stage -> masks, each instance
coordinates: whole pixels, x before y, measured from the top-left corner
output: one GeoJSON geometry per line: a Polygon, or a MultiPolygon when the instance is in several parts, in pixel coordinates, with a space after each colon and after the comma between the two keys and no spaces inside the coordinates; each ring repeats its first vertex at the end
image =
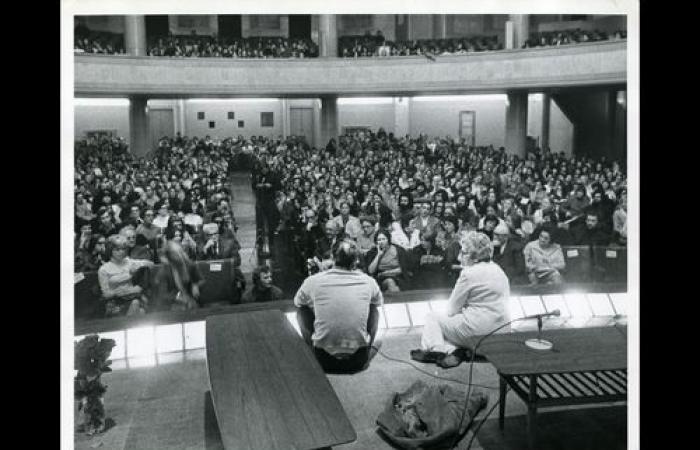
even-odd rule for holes
{"type": "MultiPolygon", "coordinates": [[[[103,376],[103,382],[109,386],[104,400],[107,416],[115,420],[117,424],[105,433],[91,438],[81,435],[75,437],[75,449],[223,449],[209,391],[206,356],[204,348],[161,354],[156,356],[116,360],[113,364],[114,371],[103,376]]],[[[377,433],[376,418],[394,391],[403,391],[419,378],[427,383],[449,383],[466,390],[456,382],[438,380],[420,372],[407,364],[391,360],[378,353],[367,370],[353,375],[327,375],[357,434],[357,441],[334,448],[371,450],[394,448],[377,433]]],[[[626,449],[627,414],[624,402],[603,405],[567,407],[541,411],[538,421],[538,449],[626,449]]],[[[502,433],[498,427],[498,413],[494,411],[482,427],[472,445],[472,449],[521,449],[527,446],[525,420],[527,408],[513,392],[508,392],[505,429],[502,433]]],[[[421,327],[380,329],[382,354],[408,362],[410,350],[419,346],[421,327]]],[[[487,362],[474,363],[473,382],[489,395],[489,404],[477,418],[477,423],[498,399],[498,380],[494,367],[487,362]]],[[[469,364],[446,370],[431,364],[411,363],[436,375],[462,381],[467,381],[469,364]]],[[[469,431],[457,448],[465,449],[472,436],[469,431]]]]}

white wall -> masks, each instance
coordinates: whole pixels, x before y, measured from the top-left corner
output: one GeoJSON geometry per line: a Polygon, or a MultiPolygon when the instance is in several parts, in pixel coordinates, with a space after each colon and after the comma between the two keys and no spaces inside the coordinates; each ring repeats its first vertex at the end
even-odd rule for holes
{"type": "Polygon", "coordinates": [[[129,139],[129,108],[128,104],[115,106],[105,105],[75,105],[74,120],[74,133],[75,139],[79,139],[86,138],[86,131],[107,130],[116,130],[117,135],[125,138],[128,143],[129,139]]]}
{"type": "MultiPolygon", "coordinates": [[[[455,101],[416,101],[414,97],[407,108],[403,105],[394,105],[393,100],[380,104],[338,104],[338,115],[340,130],[346,126],[368,126],[375,132],[381,127],[388,133],[417,135],[421,133],[437,136],[459,137],[459,111],[476,111],[476,145],[492,145],[497,148],[505,145],[505,96],[464,96],[455,101]]],[[[203,137],[207,135],[220,138],[242,135],[248,137],[255,135],[278,137],[283,133],[282,112],[282,101],[278,99],[266,100],[182,100],[183,110],[180,114],[180,100],[149,100],[149,108],[170,108],[174,109],[175,130],[189,136],[203,137]],[[274,112],[274,127],[260,127],[260,112],[274,112]],[[197,120],[198,111],[205,111],[205,120],[197,120]],[[235,111],[235,120],[228,120],[227,111],[235,111]],[[210,120],[216,121],[216,129],[207,128],[210,120]],[[238,128],[238,120],[245,120],[245,128],[238,128]]],[[[86,131],[101,130],[116,130],[117,134],[129,141],[129,127],[128,104],[113,106],[101,104],[89,105],[75,105],[75,139],[84,137],[86,131]]],[[[550,115],[550,147],[552,151],[573,154],[573,125],[557,106],[556,102],[552,101],[550,115]]],[[[538,96],[530,94],[528,105],[528,135],[536,138],[541,138],[542,103],[538,96]]],[[[313,107],[314,99],[288,99],[287,107],[313,107]]]]}
{"type": "Polygon", "coordinates": [[[185,100],[185,128],[187,136],[197,136],[202,137],[208,135],[219,138],[242,135],[246,137],[263,135],[276,138],[282,134],[282,107],[280,99],[263,100],[243,100],[239,99],[223,100],[198,100],[185,100]],[[260,127],[260,116],[261,112],[274,112],[273,127],[260,127]],[[205,113],[205,120],[198,120],[196,114],[201,111],[205,113]],[[233,111],[236,116],[233,120],[227,119],[229,111],[233,111]],[[215,129],[208,128],[209,121],[215,121],[215,129]],[[238,120],[244,120],[244,128],[238,127],[238,120]]]}
{"type": "Polygon", "coordinates": [[[389,97],[390,101],[386,104],[358,105],[338,104],[338,110],[340,131],[342,132],[343,127],[352,126],[369,126],[371,130],[376,132],[381,126],[387,133],[394,132],[395,126],[394,104],[389,97]]]}
{"type": "Polygon", "coordinates": [[[570,120],[567,118],[558,106],[555,101],[551,101],[550,120],[550,149],[554,152],[564,152],[567,156],[571,156],[573,153],[574,131],[574,127],[570,120]]]}
{"type": "Polygon", "coordinates": [[[250,20],[254,17],[250,15],[241,15],[241,31],[242,37],[254,37],[258,36],[265,37],[289,37],[289,20],[288,15],[277,15],[279,22],[279,27],[269,27],[264,25],[264,16],[256,16],[258,21],[258,26],[253,26],[256,19],[250,20]]]}
{"type": "MultiPolygon", "coordinates": [[[[549,147],[554,153],[563,152],[568,155],[571,155],[573,150],[573,125],[557,106],[556,102],[552,100],[550,110],[549,147]]],[[[543,104],[541,95],[535,94],[531,94],[528,98],[528,120],[527,135],[539,140],[540,146],[542,141],[541,135],[542,129],[542,116],[543,104]]]]}
{"type": "Polygon", "coordinates": [[[410,135],[417,135],[421,133],[439,136],[450,136],[456,139],[459,135],[459,111],[476,111],[476,116],[475,120],[476,130],[475,144],[479,146],[484,145],[492,145],[497,148],[505,145],[505,96],[466,96],[457,101],[434,101],[426,102],[412,100],[410,110],[410,135]]]}
{"type": "Polygon", "coordinates": [[[370,21],[368,26],[357,25],[357,22],[353,20],[353,15],[339,15],[336,16],[337,20],[337,32],[338,36],[355,35],[363,35],[368,31],[374,36],[379,29],[387,40],[395,41],[395,20],[394,15],[382,14],[371,15],[370,21]]]}
{"type": "Polygon", "coordinates": [[[433,23],[431,15],[417,14],[411,14],[409,17],[409,40],[424,39],[431,39],[433,36],[433,23]]]}

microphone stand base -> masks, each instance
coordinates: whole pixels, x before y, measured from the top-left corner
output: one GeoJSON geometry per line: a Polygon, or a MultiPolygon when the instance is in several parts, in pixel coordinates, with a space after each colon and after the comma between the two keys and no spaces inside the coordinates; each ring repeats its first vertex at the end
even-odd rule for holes
{"type": "Polygon", "coordinates": [[[549,341],[542,339],[538,339],[532,338],[534,339],[529,339],[524,342],[526,346],[532,349],[542,351],[551,350],[553,347],[553,343],[549,341]]]}

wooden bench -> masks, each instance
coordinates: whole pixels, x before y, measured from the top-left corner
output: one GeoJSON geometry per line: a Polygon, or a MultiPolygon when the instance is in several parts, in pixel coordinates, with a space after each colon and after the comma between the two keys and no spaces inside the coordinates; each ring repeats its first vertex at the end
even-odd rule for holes
{"type": "Polygon", "coordinates": [[[357,436],[345,412],[327,378],[311,351],[279,310],[267,310],[207,317],[206,324],[207,363],[213,403],[224,446],[228,449],[252,450],[263,449],[314,449],[352,442],[357,436]]]}

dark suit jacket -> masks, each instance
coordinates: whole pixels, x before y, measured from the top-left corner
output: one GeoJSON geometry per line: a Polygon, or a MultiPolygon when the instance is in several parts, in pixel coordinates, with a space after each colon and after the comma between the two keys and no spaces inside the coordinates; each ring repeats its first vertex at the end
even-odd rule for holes
{"type": "Polygon", "coordinates": [[[522,242],[514,236],[511,236],[505,246],[501,254],[501,247],[494,247],[493,260],[501,267],[508,277],[511,284],[527,284],[527,277],[523,252],[524,246],[522,242]]]}
{"type": "Polygon", "coordinates": [[[213,260],[234,258],[233,264],[235,268],[241,265],[241,260],[240,255],[238,251],[239,247],[236,242],[228,239],[220,238],[218,249],[218,253],[214,247],[210,247],[205,253],[203,244],[198,250],[199,260],[213,260]]]}

